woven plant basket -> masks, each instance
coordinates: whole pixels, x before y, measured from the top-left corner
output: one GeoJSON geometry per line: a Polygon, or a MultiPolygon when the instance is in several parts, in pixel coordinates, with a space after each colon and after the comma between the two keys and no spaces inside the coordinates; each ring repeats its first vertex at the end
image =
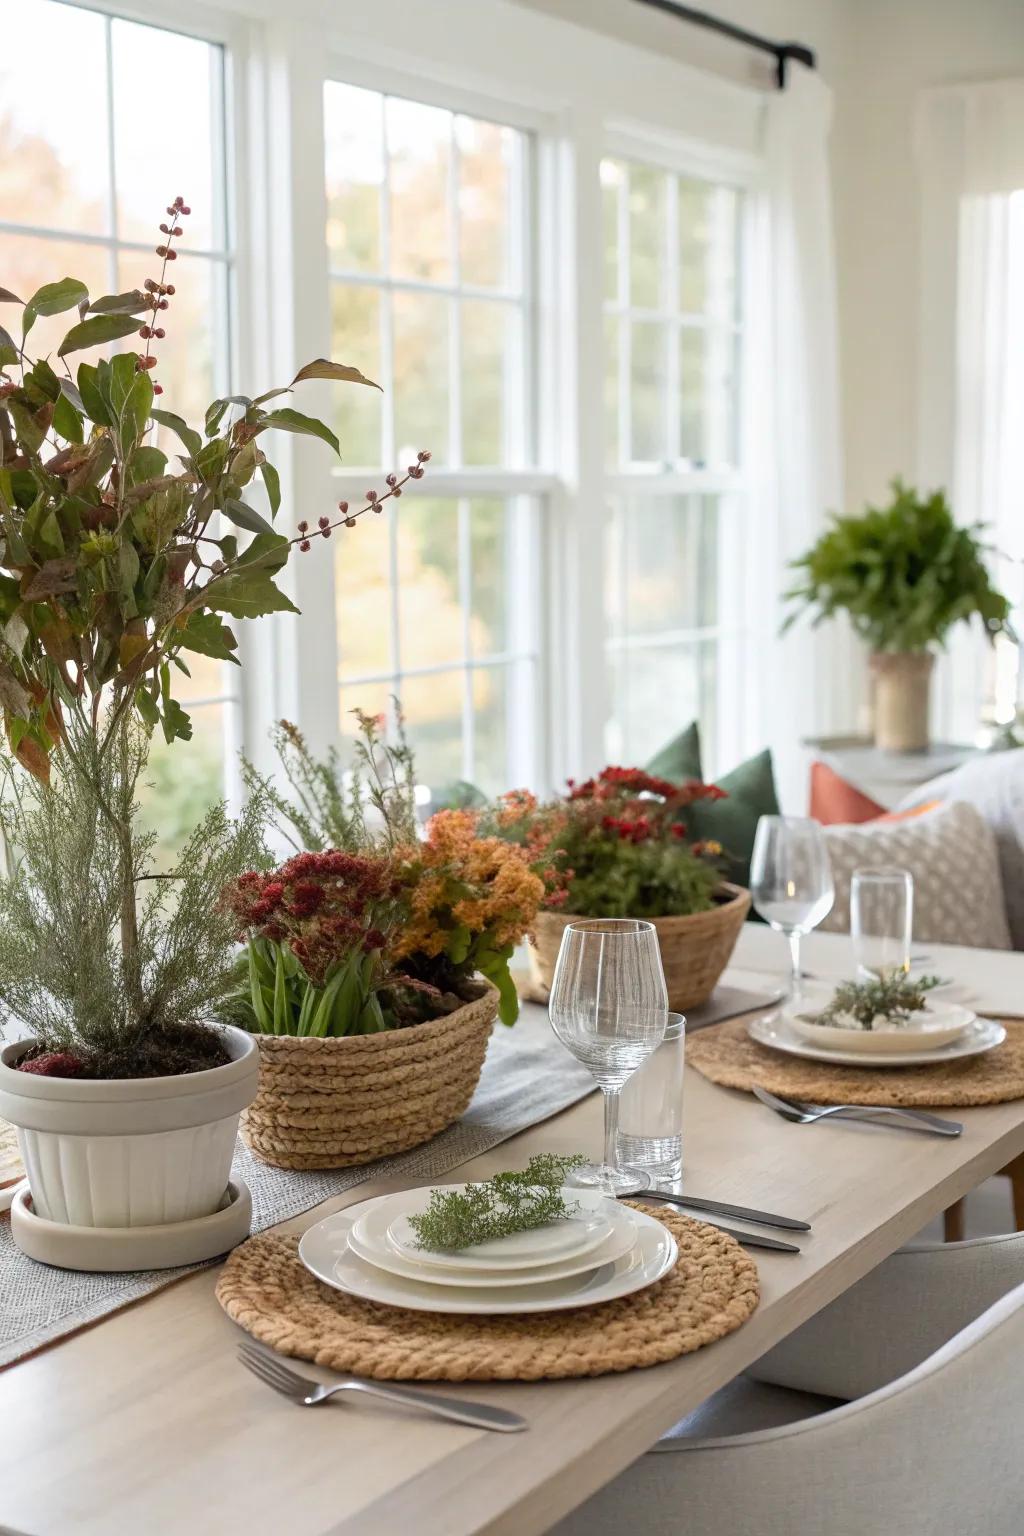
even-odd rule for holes
{"type": "MultiPolygon", "coordinates": [[[[670,1009],[682,1012],[700,1005],[710,996],[729,960],[752,901],[748,890],[723,882],[716,894],[718,903],[711,910],[688,916],[670,916],[651,919],[659,939],[670,1009]]],[[[541,911],[535,921],[529,950],[530,968],[529,997],[539,1001],[547,1000],[563,932],[568,924],[586,920],[580,916],[541,911]]]]}
{"type": "Polygon", "coordinates": [[[488,982],[486,993],[451,1013],[417,1025],[377,1034],[330,1038],[256,1035],[261,1057],[259,1093],[242,1117],[242,1134],[254,1155],[276,1167],[302,1170],[356,1166],[406,1151],[426,1142],[454,1123],[466,1111],[476,1087],[497,1012],[498,993],[488,982]]]}

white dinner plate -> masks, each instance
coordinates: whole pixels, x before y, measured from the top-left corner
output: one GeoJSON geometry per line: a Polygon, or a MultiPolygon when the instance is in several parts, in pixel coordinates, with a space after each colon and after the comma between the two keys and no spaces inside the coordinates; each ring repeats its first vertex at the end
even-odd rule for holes
{"type": "MultiPolygon", "coordinates": [[[[364,1204],[355,1235],[362,1246],[382,1253],[389,1247],[412,1263],[470,1272],[527,1269],[588,1253],[611,1234],[612,1226],[605,1197],[587,1191],[563,1188],[565,1204],[578,1206],[578,1214],[564,1220],[477,1245],[462,1252],[434,1252],[421,1249],[407,1217],[425,1212],[430,1204],[431,1187],[402,1191],[364,1204]]],[[[465,1190],[464,1182],[440,1187],[453,1191],[465,1190]]]]}
{"type": "Polygon", "coordinates": [[[832,1053],[855,1053],[859,1056],[894,1053],[905,1056],[912,1051],[932,1051],[957,1039],[976,1021],[976,1014],[958,1003],[939,1000],[932,1001],[914,1017],[914,1022],[896,1028],[864,1030],[842,1028],[816,1023],[812,1016],[823,1011],[835,995],[831,987],[806,989],[797,1005],[789,1002],[782,1008],[782,1018],[797,1036],[832,1053]]]}
{"type": "Polygon", "coordinates": [[[936,1048],[902,1052],[884,1051],[880,1052],[846,1051],[821,1047],[801,1037],[781,1015],[760,1017],[748,1025],[748,1035],[758,1043],[789,1054],[818,1061],[859,1066],[900,1067],[966,1058],[986,1052],[1001,1044],[1006,1039],[1006,1030],[997,1022],[985,1019],[977,1019],[951,1042],[936,1048]]]}
{"type": "Polygon", "coordinates": [[[349,1234],[349,1247],[360,1259],[392,1274],[434,1286],[489,1288],[541,1284],[582,1274],[617,1260],[629,1252],[636,1242],[636,1230],[632,1210],[620,1207],[615,1211],[608,1237],[583,1253],[528,1269],[500,1270],[465,1270],[431,1264],[429,1253],[422,1258],[409,1259],[390,1242],[365,1244],[359,1239],[356,1222],[349,1234]]]}
{"type": "Polygon", "coordinates": [[[339,1291],[371,1301],[415,1311],[483,1315],[541,1313],[597,1304],[640,1291],[662,1278],[674,1266],[679,1252],[674,1238],[660,1222],[642,1212],[633,1212],[637,1239],[629,1253],[584,1274],[538,1285],[445,1288],[393,1275],[361,1260],[350,1248],[348,1238],[361,1209],[353,1207],[325,1218],[305,1232],[299,1244],[299,1258],[318,1279],[339,1291]]]}

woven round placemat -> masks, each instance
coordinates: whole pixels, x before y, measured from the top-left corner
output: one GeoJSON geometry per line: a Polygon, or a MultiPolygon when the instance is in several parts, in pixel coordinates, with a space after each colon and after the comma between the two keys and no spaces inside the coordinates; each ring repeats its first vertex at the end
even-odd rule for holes
{"type": "Polygon", "coordinates": [[[303,1358],[332,1369],[384,1380],[478,1381],[589,1377],[659,1364],[693,1351],[734,1331],[750,1316],[760,1299],[756,1265],[733,1240],[714,1228],[679,1215],[659,1212],[656,1217],[673,1233],[680,1248],[677,1264],[661,1281],[636,1294],[591,1307],[545,1314],[480,1317],[415,1312],[366,1301],[335,1291],[315,1278],[298,1259],[296,1237],[269,1233],[252,1238],[231,1253],[217,1286],[216,1296],[227,1313],[247,1331],[282,1354],[303,1358]]]}
{"type": "Polygon", "coordinates": [[[687,1062],[718,1085],[749,1091],[755,1086],[783,1095],[827,1105],[851,1103],[895,1107],[971,1107],[1024,1098],[1024,1022],[1006,1022],[1006,1042],[981,1056],[912,1067],[862,1067],[827,1063],[783,1054],[750,1040],[745,1021],[729,1021],[695,1033],[687,1042],[687,1062]]]}

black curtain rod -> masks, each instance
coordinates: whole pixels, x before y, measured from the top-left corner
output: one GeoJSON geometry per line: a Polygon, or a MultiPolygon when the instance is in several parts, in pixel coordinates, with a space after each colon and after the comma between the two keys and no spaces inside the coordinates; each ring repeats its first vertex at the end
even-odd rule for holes
{"type": "Polygon", "coordinates": [[[774,57],[776,64],[776,81],[779,89],[784,89],[786,84],[786,67],[789,60],[796,60],[811,69],[816,68],[816,59],[812,50],[803,45],[790,42],[778,43],[699,10],[678,3],[674,0],[637,0],[637,2],[662,11],[688,23],[699,26],[774,57]]]}

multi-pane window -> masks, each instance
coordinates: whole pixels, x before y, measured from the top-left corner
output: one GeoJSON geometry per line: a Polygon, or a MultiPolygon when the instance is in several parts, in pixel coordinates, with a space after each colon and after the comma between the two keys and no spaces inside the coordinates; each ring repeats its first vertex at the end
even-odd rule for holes
{"type": "Polygon", "coordinates": [[[527,232],[530,138],[515,128],[331,81],[325,87],[326,188],[333,355],[354,363],[383,387],[339,395],[338,429],[345,464],[401,470],[423,448],[432,454],[429,476],[388,507],[386,524],[338,541],[335,575],[340,730],[351,739],[354,707],[380,713],[393,695],[401,700],[422,781],[436,787],[461,777],[493,791],[526,772],[535,648],[531,562],[535,509],[514,478],[532,458],[530,296],[527,232]]]}
{"type": "Polygon", "coordinates": [[[605,543],[608,707],[605,749],[614,760],[643,761],[689,718],[698,718],[713,760],[720,731],[725,680],[719,663],[722,628],[732,623],[722,565],[735,493],[740,489],[739,385],[742,348],[740,261],[741,193],[732,186],[704,181],[636,161],[606,159],[601,166],[605,237],[606,468],[609,498],[605,543]]]}
{"type": "MultiPolygon", "coordinates": [[[[176,295],[159,348],[159,376],[169,408],[195,422],[228,382],[228,297],[231,274],[226,229],[223,50],[205,41],[52,0],[20,0],[4,7],[0,53],[0,282],[25,299],[45,282],[69,275],[82,279],[94,295],[133,289],[155,274],[157,229],[169,200],[180,193],[192,209],[175,274],[176,295]]],[[[193,716],[196,740],[166,752],[155,743],[149,773],[159,803],[161,834],[187,829],[207,802],[222,792],[226,734],[238,704],[218,664],[196,656],[191,679],[180,678],[179,695],[193,716]]],[[[54,352],[71,319],[60,315],[38,320],[30,338],[39,353],[54,352]]],[[[178,451],[174,438],[162,446],[178,451]]]]}

